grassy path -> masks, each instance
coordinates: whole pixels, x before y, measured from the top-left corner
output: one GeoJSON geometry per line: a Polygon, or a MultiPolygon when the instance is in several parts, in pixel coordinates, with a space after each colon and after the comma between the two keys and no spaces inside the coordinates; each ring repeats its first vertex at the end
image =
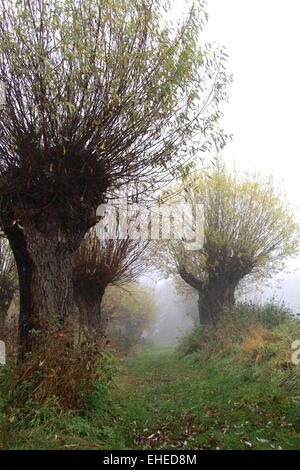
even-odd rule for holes
{"type": "Polygon", "coordinates": [[[124,361],[115,380],[114,395],[116,410],[115,415],[121,429],[126,448],[131,449],[239,449],[300,449],[300,405],[296,397],[289,396],[284,390],[274,387],[267,381],[260,381],[255,378],[255,368],[242,366],[228,358],[200,363],[179,359],[172,348],[157,348],[148,350],[124,361]]]}
{"type": "Polygon", "coordinates": [[[223,357],[219,354],[217,359],[205,360],[198,355],[188,359],[179,359],[172,348],[154,348],[120,362],[119,371],[107,389],[91,395],[85,405],[84,413],[73,410],[62,411],[58,406],[49,406],[48,402],[37,406],[30,400],[23,405],[23,409],[10,405],[5,408],[0,395],[0,449],[95,449],[99,450],[152,449],[278,449],[300,449],[300,399],[299,380],[293,380],[296,371],[292,368],[282,371],[270,368],[267,364],[254,366],[252,361],[241,361],[237,355],[223,357]]]}

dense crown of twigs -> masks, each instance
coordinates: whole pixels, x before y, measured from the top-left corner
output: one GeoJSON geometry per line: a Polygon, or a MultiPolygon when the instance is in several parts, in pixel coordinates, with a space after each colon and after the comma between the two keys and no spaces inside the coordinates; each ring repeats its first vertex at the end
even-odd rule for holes
{"type": "Polygon", "coordinates": [[[128,237],[121,239],[114,239],[100,240],[95,234],[94,230],[91,230],[85,237],[80,246],[75,258],[73,269],[73,282],[75,293],[88,295],[96,300],[97,296],[97,292],[103,292],[109,284],[114,284],[121,285],[132,281],[142,274],[145,268],[141,256],[147,247],[148,241],[135,240],[128,237]]]}
{"type": "Polygon", "coordinates": [[[35,213],[52,205],[62,218],[80,218],[86,207],[96,206],[106,190],[114,185],[136,179],[149,181],[157,168],[176,167],[189,155],[208,148],[210,141],[224,146],[225,136],[215,127],[219,117],[218,103],[226,98],[225,86],[229,80],[225,73],[224,64],[225,54],[215,51],[208,45],[201,49],[198,45],[198,36],[206,19],[202,2],[192,7],[187,15],[175,29],[168,26],[161,13],[168,2],[154,2],[150,0],[86,0],[64,1],[22,0],[15,3],[8,0],[2,0],[0,18],[0,78],[5,84],[6,105],[0,106],[0,195],[10,196],[21,222],[23,214],[35,213]]]}
{"type": "Polygon", "coordinates": [[[256,281],[269,278],[276,273],[282,272],[287,258],[296,256],[299,250],[299,225],[294,216],[292,208],[286,199],[285,195],[275,183],[272,177],[264,177],[257,173],[251,174],[245,173],[240,175],[235,171],[230,172],[224,165],[218,164],[213,171],[188,177],[180,186],[191,206],[202,205],[204,210],[204,243],[202,248],[198,250],[186,250],[181,241],[171,241],[159,249],[156,258],[160,263],[160,268],[168,275],[177,273],[186,279],[189,273],[189,281],[197,289],[203,289],[214,281],[225,279],[229,282],[237,283],[244,277],[248,280],[256,281]]]}

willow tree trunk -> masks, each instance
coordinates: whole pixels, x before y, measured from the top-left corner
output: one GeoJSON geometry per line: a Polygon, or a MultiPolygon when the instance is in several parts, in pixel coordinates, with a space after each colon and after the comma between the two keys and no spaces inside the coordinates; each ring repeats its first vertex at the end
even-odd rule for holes
{"type": "Polygon", "coordinates": [[[195,277],[193,274],[188,272],[184,266],[180,266],[178,271],[182,279],[193,288],[197,290],[198,294],[198,307],[200,324],[205,325],[212,325],[216,328],[217,323],[225,313],[226,308],[230,309],[234,303],[234,298],[235,290],[239,281],[239,277],[225,276],[226,275],[213,279],[211,278],[205,281],[195,277]]]}
{"type": "Polygon", "coordinates": [[[198,306],[199,318],[200,324],[205,326],[208,325],[212,325],[213,321],[212,317],[210,313],[210,304],[209,300],[203,291],[202,290],[198,292],[198,306]]]}
{"type": "Polygon", "coordinates": [[[58,316],[68,327],[73,314],[74,306],[72,276],[72,268],[74,255],[84,235],[84,231],[72,229],[68,230],[62,229],[54,216],[48,213],[46,217],[40,217],[36,223],[33,219],[26,219],[21,228],[16,225],[5,227],[5,231],[14,254],[18,270],[20,295],[19,338],[20,354],[19,352],[19,361],[23,361],[27,353],[32,350],[34,343],[34,337],[31,333],[32,329],[38,330],[43,329],[46,321],[52,316],[58,316]]]}
{"type": "Polygon", "coordinates": [[[101,340],[103,329],[101,311],[101,303],[105,290],[100,289],[92,296],[84,295],[84,293],[80,292],[80,289],[76,288],[74,294],[76,304],[79,310],[79,316],[80,328],[81,332],[86,327],[91,338],[95,341],[101,340]]]}
{"type": "Polygon", "coordinates": [[[235,301],[234,296],[237,283],[228,281],[227,279],[220,279],[222,280],[213,281],[199,291],[199,298],[198,302],[200,323],[204,325],[212,325],[216,326],[219,320],[224,317],[227,308],[230,310],[235,301]]]}
{"type": "Polygon", "coordinates": [[[12,251],[13,251],[17,267],[19,280],[20,303],[18,335],[19,353],[19,361],[23,361],[27,352],[32,351],[32,335],[30,335],[30,331],[34,328],[33,316],[31,315],[32,309],[32,301],[30,291],[33,267],[33,263],[27,252],[25,239],[23,231],[16,226],[5,226],[5,232],[8,238],[12,251]]]}

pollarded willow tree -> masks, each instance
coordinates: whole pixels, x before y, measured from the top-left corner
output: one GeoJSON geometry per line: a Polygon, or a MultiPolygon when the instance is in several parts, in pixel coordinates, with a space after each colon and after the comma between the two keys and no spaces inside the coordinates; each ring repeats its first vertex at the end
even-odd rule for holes
{"type": "Polygon", "coordinates": [[[6,102],[0,109],[0,204],[1,223],[15,255],[20,281],[20,341],[23,351],[31,350],[29,330],[41,327],[45,319],[54,314],[66,319],[73,310],[72,268],[74,255],[88,229],[96,223],[96,209],[104,200],[107,193],[120,184],[135,181],[153,183],[160,171],[169,171],[185,163],[185,158],[207,148],[212,141],[222,146],[226,139],[222,131],[218,130],[219,103],[226,98],[226,85],[229,80],[224,69],[225,53],[215,51],[208,45],[199,46],[199,38],[206,16],[202,2],[196,2],[176,27],[167,24],[169,2],[146,0],[20,0],[1,0],[0,25],[0,80],[4,81],[6,102]]]}
{"type": "Polygon", "coordinates": [[[79,310],[80,324],[81,328],[87,327],[91,337],[97,339],[99,335],[104,329],[101,312],[101,304],[106,288],[111,284],[120,286],[130,283],[142,274],[145,268],[141,259],[141,257],[148,245],[148,241],[134,240],[128,237],[121,239],[112,239],[100,240],[93,229],[83,240],[75,256],[73,271],[73,282],[75,302],[79,310]]]}
{"type": "Polygon", "coordinates": [[[223,165],[218,165],[213,171],[206,174],[200,174],[187,178],[182,187],[186,202],[194,207],[203,203],[204,211],[204,243],[202,248],[197,250],[187,250],[182,242],[178,240],[171,241],[167,244],[166,257],[162,265],[169,274],[176,274],[199,294],[198,300],[200,324],[216,324],[225,311],[225,307],[230,308],[234,302],[235,291],[241,281],[251,281],[264,280],[283,270],[286,258],[297,255],[299,244],[299,229],[292,209],[285,197],[276,186],[272,177],[263,177],[258,174],[247,174],[239,175],[236,171],[230,172],[223,165]]]}

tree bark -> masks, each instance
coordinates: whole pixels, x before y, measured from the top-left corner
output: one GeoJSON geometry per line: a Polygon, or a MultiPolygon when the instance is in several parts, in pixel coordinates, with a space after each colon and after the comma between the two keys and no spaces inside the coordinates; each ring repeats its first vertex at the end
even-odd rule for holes
{"type": "Polygon", "coordinates": [[[224,313],[226,307],[230,309],[234,303],[234,294],[238,282],[226,278],[216,279],[210,279],[205,283],[186,271],[185,267],[181,266],[179,269],[179,273],[183,280],[192,287],[196,289],[198,293],[198,306],[200,325],[214,325],[216,328],[217,323],[224,313]]]}
{"type": "Polygon", "coordinates": [[[24,233],[28,252],[33,264],[30,289],[32,297],[33,309],[36,314],[37,324],[42,323],[52,315],[56,315],[65,320],[73,313],[73,296],[72,269],[74,253],[80,242],[76,236],[67,238],[58,230],[45,231],[41,232],[32,225],[24,227],[24,233]]]}
{"type": "Polygon", "coordinates": [[[198,302],[199,320],[201,325],[205,325],[204,326],[213,324],[213,321],[210,312],[210,304],[209,299],[205,296],[205,292],[201,291],[198,291],[198,297],[199,295],[198,302]]]}
{"type": "Polygon", "coordinates": [[[219,320],[224,317],[226,308],[230,310],[235,302],[234,295],[237,284],[226,280],[210,281],[207,286],[199,293],[199,305],[200,323],[208,324],[212,324],[216,326],[219,320]],[[201,321],[201,316],[202,314],[203,321],[201,321]]]}
{"type": "Polygon", "coordinates": [[[19,333],[18,335],[20,349],[19,361],[23,361],[27,353],[31,351],[34,345],[34,336],[29,332],[33,329],[38,330],[43,329],[46,321],[52,316],[58,316],[65,325],[69,326],[74,310],[72,275],[72,268],[74,255],[84,235],[84,230],[78,230],[74,227],[67,231],[58,224],[55,215],[48,214],[44,217],[40,217],[37,222],[30,218],[26,219],[21,228],[11,224],[3,227],[7,236],[14,254],[17,266],[19,278],[20,298],[19,333]]]}
{"type": "Polygon", "coordinates": [[[208,294],[207,286],[200,280],[190,273],[187,272],[184,266],[180,266],[179,273],[183,280],[192,287],[197,290],[198,294],[198,304],[199,320],[201,325],[209,325],[213,324],[213,318],[211,314],[211,303],[210,298],[208,294]]]}
{"type": "Polygon", "coordinates": [[[98,341],[101,337],[101,334],[103,331],[102,319],[101,314],[101,303],[105,290],[106,289],[100,290],[100,288],[94,296],[85,295],[77,286],[74,291],[75,302],[79,310],[80,331],[86,327],[90,336],[94,341],[98,341]]]}
{"type": "Polygon", "coordinates": [[[34,328],[33,318],[31,314],[32,308],[32,300],[30,290],[32,277],[33,265],[32,261],[29,256],[26,249],[26,244],[23,231],[16,226],[7,226],[4,228],[12,250],[13,251],[17,267],[19,280],[20,302],[19,322],[18,333],[19,355],[19,361],[24,361],[26,353],[32,350],[32,336],[29,332],[34,328]]]}

